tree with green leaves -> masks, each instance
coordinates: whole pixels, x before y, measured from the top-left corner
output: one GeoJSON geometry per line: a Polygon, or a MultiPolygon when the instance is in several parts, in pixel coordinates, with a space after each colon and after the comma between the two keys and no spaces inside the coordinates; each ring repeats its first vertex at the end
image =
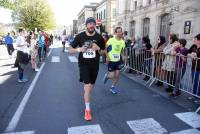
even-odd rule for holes
{"type": "Polygon", "coordinates": [[[8,0],[0,0],[0,7],[2,7],[12,9],[13,7],[13,5],[12,1],[8,0]]]}
{"type": "Polygon", "coordinates": [[[13,20],[16,24],[17,27],[22,27],[27,29],[28,30],[33,30],[36,28],[40,29],[41,30],[47,30],[54,29],[56,25],[54,15],[47,1],[45,0],[18,0],[18,6],[15,7],[12,16],[13,20]]]}
{"type": "Polygon", "coordinates": [[[6,35],[6,31],[3,25],[0,25],[0,36],[5,36],[6,35]]]}
{"type": "Polygon", "coordinates": [[[50,30],[54,29],[56,25],[55,22],[55,18],[51,8],[48,3],[47,0],[0,0],[0,7],[8,8],[12,10],[12,18],[17,27],[22,27],[28,30],[33,30],[36,28],[40,29],[41,30],[50,30]]]}

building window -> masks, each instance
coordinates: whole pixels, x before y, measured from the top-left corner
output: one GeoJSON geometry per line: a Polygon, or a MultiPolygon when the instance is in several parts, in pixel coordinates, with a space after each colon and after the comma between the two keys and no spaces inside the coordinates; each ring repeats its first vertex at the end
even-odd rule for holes
{"type": "Polygon", "coordinates": [[[135,10],[137,7],[137,1],[135,1],[134,6],[135,4],[135,10]]]}
{"type": "Polygon", "coordinates": [[[135,37],[135,21],[131,21],[130,24],[130,31],[129,31],[131,39],[134,35],[135,37]]]}
{"type": "Polygon", "coordinates": [[[101,15],[100,19],[102,20],[103,16],[102,15],[102,10],[100,14],[101,14],[100,17],[101,15]]]}
{"type": "Polygon", "coordinates": [[[148,0],[148,5],[152,4],[151,3],[151,0],[148,0]]]}
{"type": "Polygon", "coordinates": [[[106,32],[106,26],[104,24],[102,27],[103,32],[106,32]]]}
{"type": "Polygon", "coordinates": [[[160,19],[161,19],[160,23],[161,21],[160,26],[160,35],[165,37],[167,40],[170,32],[170,24],[169,26],[170,20],[170,14],[165,14],[163,15],[162,15],[160,19]]]}
{"type": "Polygon", "coordinates": [[[116,17],[117,12],[116,8],[112,8],[114,9],[111,11],[113,11],[112,15],[114,16],[112,17],[116,17]]]}
{"type": "Polygon", "coordinates": [[[106,19],[106,10],[104,8],[104,19],[106,19]]]}
{"type": "Polygon", "coordinates": [[[145,36],[149,36],[150,26],[150,18],[144,18],[143,21],[143,34],[144,38],[145,36]]]}

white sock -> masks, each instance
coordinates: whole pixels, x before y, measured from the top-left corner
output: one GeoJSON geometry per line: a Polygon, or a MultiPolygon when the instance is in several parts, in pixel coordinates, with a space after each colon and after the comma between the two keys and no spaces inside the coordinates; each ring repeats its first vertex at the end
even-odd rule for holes
{"type": "Polygon", "coordinates": [[[86,103],[85,102],[86,110],[90,110],[90,103],[86,103]]]}

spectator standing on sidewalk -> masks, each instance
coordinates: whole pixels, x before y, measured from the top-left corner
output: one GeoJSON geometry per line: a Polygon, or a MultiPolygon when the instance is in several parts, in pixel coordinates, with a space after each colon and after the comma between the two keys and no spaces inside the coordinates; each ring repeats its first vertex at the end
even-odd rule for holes
{"type": "Polygon", "coordinates": [[[31,40],[33,32],[29,32],[29,33],[26,37],[26,41],[30,47],[31,43],[31,40]]]}
{"type": "Polygon", "coordinates": [[[51,33],[50,37],[51,45],[53,45],[53,35],[51,33]]]}
{"type": "Polygon", "coordinates": [[[36,72],[40,70],[37,68],[37,63],[38,49],[37,43],[38,41],[38,35],[37,34],[33,34],[32,36],[31,43],[31,58],[32,70],[33,68],[36,72]]]}
{"type": "Polygon", "coordinates": [[[25,41],[25,33],[23,32],[26,32],[22,29],[19,29],[19,36],[17,38],[16,42],[16,46],[18,51],[17,52],[17,56],[16,60],[18,62],[16,62],[17,64],[19,77],[18,80],[19,83],[23,82],[27,82],[28,80],[28,79],[24,77],[24,70],[26,65],[29,61],[29,57],[28,52],[27,43],[25,41]]]}
{"type": "MultiPolygon", "coordinates": [[[[200,34],[199,34],[195,36],[194,41],[194,45],[192,46],[193,48],[192,52],[188,55],[193,59],[192,64],[192,80],[193,84],[192,93],[197,96],[199,97],[200,95],[200,34]]],[[[194,103],[199,104],[200,104],[200,99],[199,99],[196,97],[189,97],[189,99],[194,101],[194,103]]]]}
{"type": "MultiPolygon", "coordinates": [[[[155,57],[155,61],[154,65],[155,69],[154,67],[154,73],[155,77],[159,79],[160,81],[162,77],[161,75],[162,73],[161,74],[162,70],[161,69],[162,63],[164,59],[164,54],[162,53],[165,46],[166,41],[165,37],[161,36],[159,36],[158,40],[158,44],[155,49],[153,49],[152,53],[153,53],[155,57]]],[[[159,81],[157,81],[156,85],[158,86],[162,86],[163,84],[163,82],[159,81]]]]}
{"type": "Polygon", "coordinates": [[[173,54],[174,55],[176,56],[176,61],[175,76],[175,86],[173,91],[174,92],[170,94],[171,97],[175,97],[180,95],[181,93],[181,89],[180,91],[181,85],[181,81],[185,73],[186,69],[186,63],[187,59],[186,58],[188,51],[187,47],[186,49],[185,47],[187,43],[188,42],[184,39],[179,39],[179,40],[176,46],[174,47],[173,54]]]}
{"type": "Polygon", "coordinates": [[[10,58],[11,58],[12,54],[14,51],[13,43],[13,39],[11,35],[10,34],[9,32],[5,38],[5,45],[6,43],[8,53],[10,58]]]}
{"type": "Polygon", "coordinates": [[[143,62],[142,60],[143,64],[144,70],[143,70],[145,74],[148,74],[146,75],[145,76],[143,80],[148,81],[150,78],[149,74],[150,75],[151,75],[150,72],[150,68],[151,58],[150,60],[151,56],[151,50],[152,46],[150,42],[150,40],[148,36],[144,36],[146,37],[143,37],[144,51],[143,60],[142,58],[143,62]]]}
{"type": "Polygon", "coordinates": [[[178,38],[177,38],[176,34],[170,34],[169,37],[169,43],[163,50],[164,55],[165,53],[165,58],[162,65],[162,71],[163,69],[162,73],[163,73],[162,75],[164,78],[161,79],[164,80],[165,77],[167,82],[169,84],[171,84],[167,86],[169,87],[164,90],[167,90],[165,91],[171,93],[173,90],[173,86],[175,83],[175,68],[176,58],[173,54],[172,51],[173,53],[174,48],[178,42],[178,38]]]}
{"type": "Polygon", "coordinates": [[[43,51],[44,45],[44,38],[40,30],[38,37],[38,49],[39,61],[42,62],[43,55],[44,51],[43,53],[44,49],[43,51]]]}

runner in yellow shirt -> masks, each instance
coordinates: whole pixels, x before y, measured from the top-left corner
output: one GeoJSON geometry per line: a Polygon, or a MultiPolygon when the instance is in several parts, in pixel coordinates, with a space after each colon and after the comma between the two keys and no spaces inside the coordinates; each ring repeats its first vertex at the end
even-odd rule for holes
{"type": "Polygon", "coordinates": [[[117,90],[116,85],[119,79],[120,71],[120,65],[123,63],[121,58],[125,57],[123,55],[123,51],[125,47],[125,42],[122,38],[123,34],[122,29],[121,27],[116,27],[115,32],[115,37],[109,39],[106,45],[107,51],[107,57],[108,69],[108,73],[106,73],[103,79],[104,83],[105,84],[109,78],[112,82],[112,85],[110,89],[110,91],[114,94],[118,93],[119,90],[117,90]]]}

